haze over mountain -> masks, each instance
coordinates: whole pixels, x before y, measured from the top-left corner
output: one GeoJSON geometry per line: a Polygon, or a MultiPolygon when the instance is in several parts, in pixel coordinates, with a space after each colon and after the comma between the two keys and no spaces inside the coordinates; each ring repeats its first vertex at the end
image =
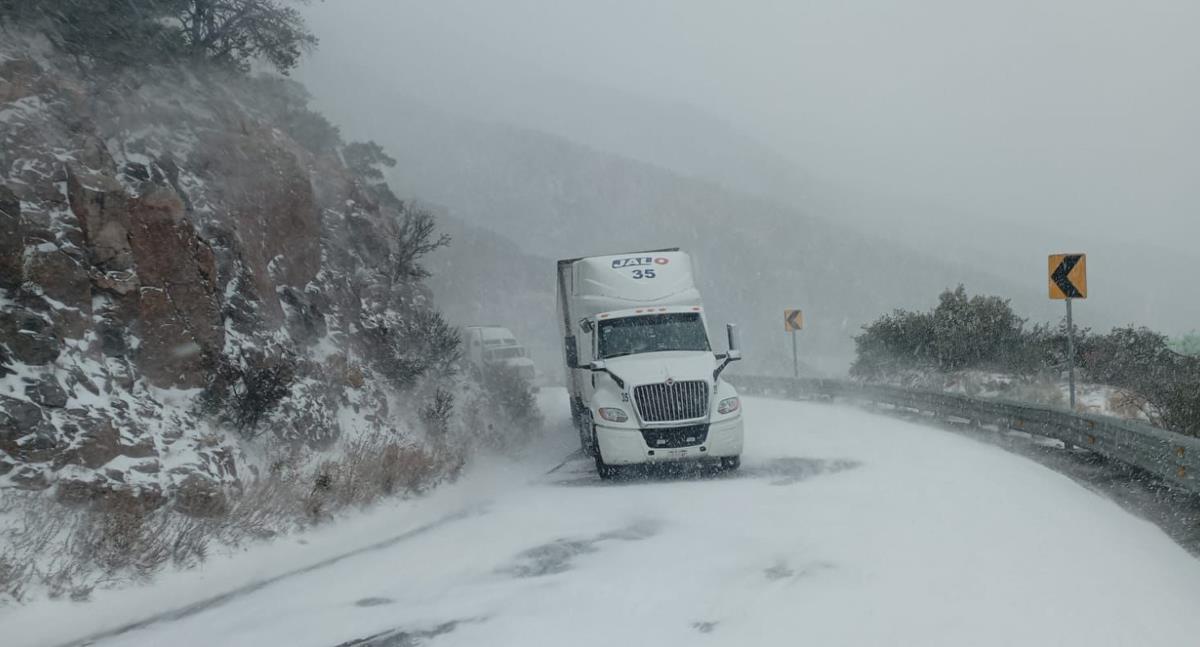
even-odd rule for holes
{"type": "MultiPolygon", "coordinates": [[[[751,364],[782,370],[789,341],[780,331],[780,308],[798,303],[808,311],[809,328],[804,335],[804,352],[811,364],[828,371],[841,371],[852,356],[852,337],[864,323],[896,307],[925,307],[945,288],[963,281],[975,289],[1007,294],[1016,292],[1009,283],[967,266],[957,266],[769,200],[732,191],[707,181],[681,176],[659,167],[585,147],[555,136],[502,125],[477,122],[429,109],[397,93],[384,100],[343,101],[340,121],[370,130],[399,161],[389,181],[400,193],[445,206],[450,216],[517,242],[513,245],[450,223],[459,243],[441,252],[432,288],[440,303],[473,305],[478,317],[492,316],[534,334],[539,340],[554,339],[552,258],[680,245],[695,253],[712,324],[734,321],[744,325],[748,347],[758,352],[751,364]],[[546,259],[539,272],[531,268],[531,258],[546,259]],[[497,253],[497,249],[520,250],[522,256],[497,253]],[[386,114],[374,111],[385,104],[386,114]]],[[[1033,309],[1046,304],[1029,298],[1021,305],[1033,309]]]]}
{"type": "MultiPolygon", "coordinates": [[[[1197,158],[1199,95],[1191,90],[1200,12],[1193,2],[1156,0],[1135,13],[1116,1],[1057,3],[1052,10],[1019,2],[963,7],[943,0],[902,7],[882,2],[737,7],[676,2],[612,3],[601,13],[578,5],[517,2],[489,8],[454,1],[429,5],[357,0],[369,12],[353,15],[323,4],[311,9],[326,48],[301,70],[323,106],[339,114],[372,115],[375,131],[388,118],[395,93],[416,96],[436,111],[560,135],[572,141],[757,195],[943,260],[956,261],[1007,279],[1013,288],[1003,296],[1045,302],[1045,254],[1057,251],[1090,252],[1093,296],[1079,311],[1083,323],[1099,327],[1134,321],[1176,334],[1198,327],[1200,305],[1186,298],[1196,265],[1197,158]]],[[[1060,308],[1040,302],[1024,311],[1040,319],[1058,315],[1060,308]]]]}

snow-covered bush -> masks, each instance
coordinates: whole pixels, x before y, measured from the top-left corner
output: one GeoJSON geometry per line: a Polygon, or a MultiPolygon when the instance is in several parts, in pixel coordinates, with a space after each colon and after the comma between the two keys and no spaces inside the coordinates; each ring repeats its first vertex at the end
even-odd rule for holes
{"type": "Polygon", "coordinates": [[[914,312],[898,310],[867,325],[856,338],[857,358],[850,370],[853,375],[866,378],[875,378],[892,371],[914,369],[953,371],[971,368],[1023,372],[1031,372],[1053,365],[1057,359],[1053,350],[1053,335],[1047,328],[1036,326],[1026,331],[1025,321],[1013,312],[1008,301],[994,296],[968,296],[962,285],[953,290],[947,290],[940,295],[938,304],[931,312],[914,312]]]}
{"type": "Polygon", "coordinates": [[[1171,341],[1171,348],[1179,353],[1193,357],[1200,357],[1200,334],[1194,331],[1182,337],[1171,341]]]}
{"type": "Polygon", "coordinates": [[[438,376],[450,374],[460,357],[461,338],[455,327],[451,325],[436,311],[429,309],[418,309],[406,314],[390,311],[370,318],[363,327],[363,337],[370,351],[369,358],[371,365],[398,388],[405,389],[412,387],[421,378],[431,373],[438,376]]]}
{"type": "Polygon", "coordinates": [[[1091,335],[1083,341],[1083,368],[1091,379],[1123,389],[1135,400],[1144,403],[1143,409],[1149,418],[1167,428],[1193,435],[1200,435],[1200,358],[1184,355],[1171,349],[1166,336],[1148,329],[1129,326],[1115,329],[1104,335],[1091,335]]]}
{"type": "MultiPolygon", "coordinates": [[[[978,390],[1000,393],[1011,399],[1026,399],[1042,403],[1055,403],[1061,398],[1054,384],[1067,368],[1067,326],[1039,324],[1027,327],[1026,321],[1015,314],[1006,300],[990,296],[968,297],[963,287],[942,293],[938,306],[929,312],[895,311],[864,327],[863,333],[856,337],[857,356],[850,373],[856,377],[922,388],[946,388],[969,393],[978,390]],[[1002,390],[979,384],[978,374],[996,373],[1005,377],[1002,390]]],[[[1144,328],[1128,327],[1097,335],[1086,329],[1075,329],[1075,360],[1082,379],[1120,390],[1112,397],[1111,408],[1180,432],[1200,435],[1200,358],[1174,351],[1166,336],[1144,328]]]]}
{"type": "Polygon", "coordinates": [[[297,359],[283,350],[267,354],[246,352],[236,364],[223,357],[212,370],[208,386],[201,396],[201,407],[207,413],[238,431],[244,437],[251,438],[257,435],[260,421],[269,416],[290,392],[296,377],[297,359]]]}

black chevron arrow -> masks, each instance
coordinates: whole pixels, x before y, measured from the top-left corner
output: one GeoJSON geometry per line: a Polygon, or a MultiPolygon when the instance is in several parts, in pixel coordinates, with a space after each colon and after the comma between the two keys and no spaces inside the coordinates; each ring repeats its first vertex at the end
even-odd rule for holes
{"type": "Polygon", "coordinates": [[[797,318],[801,311],[795,310],[787,313],[786,321],[792,329],[798,329],[801,327],[799,321],[798,323],[797,318]]]}
{"type": "Polygon", "coordinates": [[[1068,278],[1070,273],[1082,258],[1082,255],[1066,255],[1051,275],[1052,280],[1067,298],[1081,298],[1083,295],[1068,278]]]}

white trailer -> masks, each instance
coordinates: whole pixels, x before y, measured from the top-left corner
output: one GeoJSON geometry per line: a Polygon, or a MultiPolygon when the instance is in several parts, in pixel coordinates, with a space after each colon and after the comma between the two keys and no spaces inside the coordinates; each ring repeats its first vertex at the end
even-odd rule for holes
{"type": "Polygon", "coordinates": [[[692,262],[687,253],[674,248],[558,261],[558,318],[571,407],[584,452],[594,457],[601,478],[610,478],[624,465],[677,461],[710,461],[732,470],[739,466],[743,443],[741,404],[735,389],[720,377],[724,368],[741,357],[735,326],[727,325],[728,351],[713,354],[700,294],[694,283],[692,262]]]}

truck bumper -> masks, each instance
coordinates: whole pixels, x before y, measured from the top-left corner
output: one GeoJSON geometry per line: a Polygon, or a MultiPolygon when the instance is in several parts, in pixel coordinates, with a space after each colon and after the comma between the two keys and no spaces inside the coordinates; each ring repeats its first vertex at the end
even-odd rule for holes
{"type": "Polygon", "coordinates": [[[596,426],[596,436],[603,459],[609,465],[623,465],[698,460],[740,456],[743,445],[743,425],[741,415],[734,418],[710,424],[704,443],[681,447],[650,447],[642,430],[596,426]]]}

